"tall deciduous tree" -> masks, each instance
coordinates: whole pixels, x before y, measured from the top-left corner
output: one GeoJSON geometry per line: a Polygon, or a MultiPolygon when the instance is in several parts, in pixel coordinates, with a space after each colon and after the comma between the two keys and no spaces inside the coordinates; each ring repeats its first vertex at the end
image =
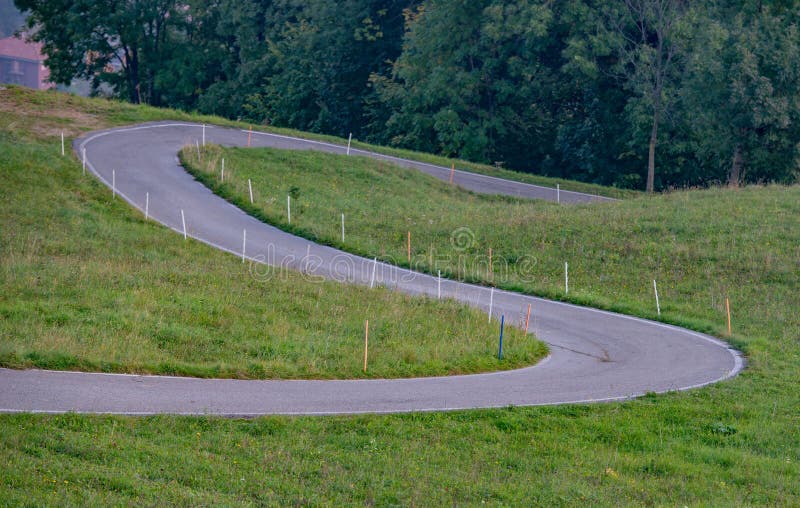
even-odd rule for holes
{"type": "Polygon", "coordinates": [[[552,15],[547,3],[522,1],[512,3],[496,1],[437,0],[429,2],[417,11],[407,13],[408,30],[402,56],[395,62],[391,77],[374,76],[373,80],[385,102],[393,111],[387,124],[388,137],[395,143],[481,161],[502,161],[513,166],[528,165],[538,158],[537,150],[547,145],[540,138],[553,136],[546,96],[554,77],[538,57],[546,39],[552,15]]]}
{"type": "Polygon", "coordinates": [[[32,38],[43,43],[53,82],[68,84],[75,77],[90,78],[96,88],[103,82],[109,83],[135,103],[146,102],[158,105],[161,101],[156,76],[174,49],[174,31],[184,29],[189,6],[173,0],[130,0],[126,1],[104,0],[14,0],[18,8],[31,12],[28,21],[32,38]]]}
{"type": "Polygon", "coordinates": [[[683,21],[687,12],[684,0],[626,0],[621,4],[609,3],[609,44],[618,57],[617,71],[622,75],[626,85],[641,101],[632,108],[647,111],[650,121],[646,190],[653,193],[655,180],[655,160],[659,129],[678,85],[680,60],[684,54],[686,33],[681,33],[683,21]]]}
{"type": "Polygon", "coordinates": [[[685,117],[693,132],[697,152],[710,160],[719,180],[726,180],[729,186],[737,186],[744,181],[793,181],[800,168],[798,140],[800,117],[800,38],[798,27],[798,7],[742,3],[743,5],[712,8],[705,14],[703,30],[699,29],[687,80],[682,91],[687,108],[685,117]]]}

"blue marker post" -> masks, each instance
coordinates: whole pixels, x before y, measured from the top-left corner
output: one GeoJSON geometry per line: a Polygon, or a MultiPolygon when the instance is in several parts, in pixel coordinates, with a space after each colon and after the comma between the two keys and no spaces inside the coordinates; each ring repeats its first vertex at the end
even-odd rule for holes
{"type": "Polygon", "coordinates": [[[502,361],[503,355],[502,351],[503,347],[503,343],[504,321],[504,315],[501,315],[500,333],[499,342],[499,346],[498,359],[502,361]]]}

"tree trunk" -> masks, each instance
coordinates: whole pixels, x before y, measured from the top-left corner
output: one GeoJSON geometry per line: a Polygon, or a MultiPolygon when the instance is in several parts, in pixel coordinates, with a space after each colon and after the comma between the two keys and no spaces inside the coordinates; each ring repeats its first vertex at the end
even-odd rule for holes
{"type": "Polygon", "coordinates": [[[646,191],[650,193],[654,192],[655,159],[655,153],[659,120],[660,118],[660,110],[655,109],[649,144],[648,167],[646,187],[646,191]]]}
{"type": "Polygon", "coordinates": [[[127,70],[129,87],[130,98],[132,103],[137,104],[141,103],[140,85],[139,76],[139,70],[138,51],[134,48],[130,53],[130,57],[127,70]]]}
{"type": "Polygon", "coordinates": [[[729,187],[738,187],[740,182],[741,175],[741,171],[743,164],[742,148],[741,144],[737,143],[734,150],[731,168],[729,175],[728,182],[729,187]]]}

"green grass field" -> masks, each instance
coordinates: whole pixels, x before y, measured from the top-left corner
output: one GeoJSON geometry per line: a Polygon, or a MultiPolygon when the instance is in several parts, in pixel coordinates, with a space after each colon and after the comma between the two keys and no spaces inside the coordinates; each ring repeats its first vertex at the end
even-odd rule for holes
{"type": "MultiPolygon", "coordinates": [[[[0,500],[9,505],[177,504],[182,505],[548,505],[794,506],[800,504],[800,322],[797,305],[800,299],[800,187],[755,187],[732,191],[715,189],[639,198],[597,206],[566,206],[473,196],[394,168],[364,161],[309,154],[231,150],[225,160],[233,178],[255,178],[260,214],[280,224],[282,207],[270,213],[269,196],[274,195],[281,206],[292,185],[299,190],[298,206],[308,205],[292,224],[303,233],[337,241],[339,208],[362,202],[350,177],[371,178],[375,189],[392,184],[392,194],[418,200],[406,207],[400,199],[383,199],[370,220],[357,221],[358,211],[349,212],[346,248],[356,251],[374,249],[372,235],[383,234],[387,256],[403,258],[407,214],[427,213],[424,207],[443,207],[466,216],[454,223],[474,231],[476,259],[491,243],[497,260],[511,260],[515,252],[536,256],[527,280],[520,280],[518,271],[496,269],[487,282],[563,298],[563,261],[570,261],[572,299],[653,318],[652,278],[658,278],[664,319],[724,335],[724,297],[731,298],[734,343],[746,353],[749,367],[735,379],[690,392],[648,396],[626,403],[466,411],[448,413],[307,418],[268,417],[249,420],[171,417],[138,418],[78,415],[1,415],[0,425],[0,500]],[[339,178],[341,198],[322,192],[312,200],[302,179],[339,178]],[[279,176],[270,175],[282,159],[287,161],[279,176]],[[385,232],[369,226],[385,220],[385,232]]],[[[19,217],[3,212],[3,244],[21,221],[70,225],[85,213],[136,231],[159,233],[120,204],[109,204],[107,193],[93,182],[75,182],[76,201],[86,205],[66,216],[19,217]]],[[[425,222],[419,214],[411,238],[420,242],[416,257],[426,258],[425,236],[448,248],[452,224],[441,222],[431,214],[425,222]]],[[[68,107],[86,115],[93,107],[102,121],[135,121],[137,108],[98,101],[77,101],[68,107]]],[[[65,292],[81,274],[49,267],[65,253],[44,248],[44,240],[28,235],[38,248],[38,269],[60,276],[65,292]]],[[[40,175],[61,163],[55,154],[23,169],[40,175]]],[[[190,242],[187,246],[163,232],[172,252],[210,251],[190,242]]],[[[46,144],[55,152],[56,134],[52,131],[34,139],[38,150],[46,144]]],[[[5,155],[25,144],[17,137],[1,153],[5,155]]],[[[55,94],[32,94],[34,101],[50,102],[55,94]]],[[[189,278],[183,283],[205,288],[206,280],[189,278]]],[[[235,186],[227,190],[229,199],[242,199],[235,186]]],[[[103,319],[94,307],[83,318],[103,319]]],[[[47,283],[30,275],[28,287],[47,283]]],[[[153,120],[157,113],[143,108],[142,116],[153,120]]],[[[489,275],[478,270],[471,274],[481,281],[489,275]]],[[[35,123],[28,114],[19,124],[35,123]]],[[[15,198],[4,193],[1,205],[15,198]]],[[[112,245],[109,255],[125,249],[112,245]]]]}

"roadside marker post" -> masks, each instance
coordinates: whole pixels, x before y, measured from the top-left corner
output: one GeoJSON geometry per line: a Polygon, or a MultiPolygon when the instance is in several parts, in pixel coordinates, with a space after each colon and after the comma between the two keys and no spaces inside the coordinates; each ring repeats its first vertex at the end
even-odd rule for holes
{"type": "Polygon", "coordinates": [[[504,323],[504,315],[501,315],[500,334],[499,338],[499,342],[498,359],[501,360],[503,359],[503,345],[504,323]]]}
{"type": "Polygon", "coordinates": [[[201,157],[199,143],[196,139],[196,147],[198,162],[200,162],[201,157]]]}
{"type": "Polygon", "coordinates": [[[181,209],[181,217],[183,229],[183,232],[184,240],[187,240],[187,232],[185,218],[184,211],[185,210],[181,209]]]}
{"type": "Polygon", "coordinates": [[[364,374],[367,372],[368,350],[369,323],[369,321],[365,319],[365,337],[364,350],[363,369],[364,374]]]}
{"type": "Polygon", "coordinates": [[[243,236],[242,255],[242,263],[244,263],[246,258],[246,229],[243,229],[243,236]]]}
{"type": "Polygon", "coordinates": [[[149,220],[149,192],[146,192],[145,214],[145,219],[146,221],[149,220]]]}
{"type": "Polygon", "coordinates": [[[291,224],[291,196],[287,194],[287,219],[289,224],[291,224]]]}
{"type": "Polygon", "coordinates": [[[206,126],[204,123],[202,126],[202,146],[205,147],[206,145],[206,126]]]}
{"type": "Polygon", "coordinates": [[[442,282],[441,275],[441,270],[438,271],[437,288],[437,299],[441,300],[441,280],[442,282]]]}
{"type": "Polygon", "coordinates": [[[527,309],[527,313],[525,321],[525,326],[524,330],[526,335],[528,334],[529,324],[531,312],[531,305],[529,302],[527,309]]]}
{"type": "Polygon", "coordinates": [[[61,155],[64,156],[65,154],[65,146],[64,133],[62,130],[61,135],[61,155]]]}
{"type": "Polygon", "coordinates": [[[731,317],[729,299],[730,298],[726,297],[726,303],[727,323],[727,327],[728,335],[730,336],[732,332],[731,331],[731,317]]]}
{"type": "Polygon", "coordinates": [[[454,162],[451,167],[450,177],[449,182],[451,185],[454,183],[454,179],[455,167],[454,162]]]}
{"type": "Polygon", "coordinates": [[[223,157],[221,160],[221,182],[224,182],[225,164],[225,160],[223,157]]]}
{"type": "Polygon", "coordinates": [[[655,295],[655,299],[657,308],[657,315],[660,316],[660,307],[659,296],[657,288],[656,280],[654,278],[653,283],[654,291],[655,295]]]}
{"type": "Polygon", "coordinates": [[[115,175],[115,170],[112,170],[112,199],[115,199],[116,197],[115,175]]]}
{"type": "Polygon", "coordinates": [[[557,203],[560,204],[560,184],[557,184],[557,203]]]}
{"type": "Polygon", "coordinates": [[[565,262],[565,294],[568,294],[569,288],[569,277],[568,266],[568,262],[565,262]]]}
{"type": "Polygon", "coordinates": [[[351,149],[352,133],[350,133],[348,138],[347,151],[346,153],[348,157],[350,154],[351,149]]]}
{"type": "Polygon", "coordinates": [[[345,216],[343,212],[341,215],[341,233],[342,243],[346,242],[345,241],[345,216]]]}
{"type": "Polygon", "coordinates": [[[492,248],[490,247],[489,246],[488,255],[488,259],[489,263],[488,264],[488,269],[490,276],[493,274],[492,252],[492,248]]]}
{"type": "Polygon", "coordinates": [[[371,290],[374,286],[376,273],[377,263],[377,258],[375,257],[373,261],[373,266],[370,283],[370,288],[371,290]]]}
{"type": "Polygon", "coordinates": [[[250,203],[252,205],[254,201],[253,196],[253,192],[252,188],[251,179],[248,178],[248,187],[249,191],[250,203]]]}
{"type": "Polygon", "coordinates": [[[407,259],[410,266],[411,260],[411,237],[410,230],[408,230],[407,237],[407,259]]]}
{"type": "Polygon", "coordinates": [[[252,124],[249,128],[248,135],[247,147],[249,147],[251,146],[252,128],[252,124]]]}
{"type": "Polygon", "coordinates": [[[494,286],[490,290],[490,303],[488,315],[488,321],[490,324],[492,316],[493,304],[494,286]]]}

